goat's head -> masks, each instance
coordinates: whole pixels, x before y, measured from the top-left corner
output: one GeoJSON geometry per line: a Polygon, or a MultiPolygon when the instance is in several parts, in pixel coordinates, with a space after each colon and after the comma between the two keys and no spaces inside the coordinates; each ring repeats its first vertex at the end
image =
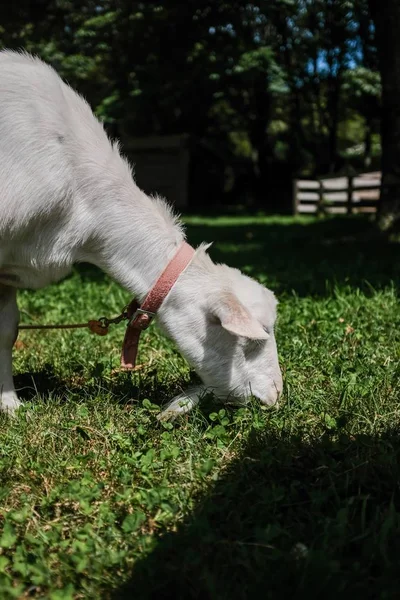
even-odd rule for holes
{"type": "Polygon", "coordinates": [[[222,265],[215,265],[205,252],[204,247],[198,250],[192,263],[182,275],[165,301],[159,316],[160,325],[176,343],[182,353],[201,378],[206,388],[215,393],[219,398],[234,401],[245,400],[254,394],[265,405],[275,405],[282,390],[282,378],[278,360],[274,331],[277,302],[273,293],[254,280],[235,269],[222,265]]]}

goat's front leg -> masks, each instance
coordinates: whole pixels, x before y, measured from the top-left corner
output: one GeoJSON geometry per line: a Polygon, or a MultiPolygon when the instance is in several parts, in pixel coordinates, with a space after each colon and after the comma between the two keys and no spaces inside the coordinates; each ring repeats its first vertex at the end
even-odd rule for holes
{"type": "MultiPolygon", "coordinates": [[[[200,403],[207,394],[212,393],[211,389],[207,388],[203,385],[199,385],[191,387],[172,399],[157,416],[158,421],[163,421],[172,420],[179,416],[190,412],[196,405],[200,403]]],[[[242,407],[246,405],[250,398],[239,398],[234,396],[218,397],[213,396],[216,401],[228,406],[235,407],[242,407]]]]}
{"type": "Polygon", "coordinates": [[[18,329],[19,313],[16,301],[16,290],[6,285],[0,284],[0,410],[10,413],[13,413],[20,405],[14,386],[12,372],[12,349],[18,334],[18,329]]]}
{"type": "Polygon", "coordinates": [[[202,384],[198,386],[195,386],[188,389],[172,399],[157,416],[157,420],[164,421],[171,420],[179,416],[190,412],[201,400],[207,390],[202,384]]]}

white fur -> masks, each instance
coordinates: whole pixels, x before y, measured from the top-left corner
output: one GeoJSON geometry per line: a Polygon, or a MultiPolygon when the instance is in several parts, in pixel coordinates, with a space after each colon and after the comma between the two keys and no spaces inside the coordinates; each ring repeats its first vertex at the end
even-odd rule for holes
{"type": "MultiPolygon", "coordinates": [[[[5,51],[0,54],[0,409],[12,411],[19,405],[12,382],[11,354],[18,323],[18,315],[14,287],[40,288],[64,277],[76,262],[89,262],[103,269],[141,301],[184,238],[183,230],[167,205],[161,199],[148,197],[135,184],[130,166],[121,156],[117,144],[112,144],[86,102],[61,80],[52,68],[30,55],[5,51]]],[[[245,399],[253,394],[266,404],[274,404],[283,388],[273,329],[276,316],[276,300],[271,292],[235,269],[214,264],[201,245],[192,262],[177,282],[160,309],[158,319],[162,328],[174,341],[205,383],[178,396],[160,416],[165,418],[188,409],[199,401],[205,390],[211,390],[222,399],[245,399]],[[185,397],[189,401],[182,407],[185,397]]]]}

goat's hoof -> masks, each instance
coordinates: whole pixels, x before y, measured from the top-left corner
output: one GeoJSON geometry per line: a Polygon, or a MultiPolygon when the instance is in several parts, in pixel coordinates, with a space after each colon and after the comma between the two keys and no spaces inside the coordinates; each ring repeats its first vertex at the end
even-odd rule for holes
{"type": "Polygon", "coordinates": [[[156,417],[160,421],[169,421],[173,420],[179,416],[187,413],[193,408],[194,404],[190,398],[180,395],[175,399],[170,402],[156,417]]]}
{"type": "Polygon", "coordinates": [[[0,411],[10,416],[14,416],[16,412],[21,405],[21,403],[16,395],[7,395],[3,394],[0,403],[0,411]]]}

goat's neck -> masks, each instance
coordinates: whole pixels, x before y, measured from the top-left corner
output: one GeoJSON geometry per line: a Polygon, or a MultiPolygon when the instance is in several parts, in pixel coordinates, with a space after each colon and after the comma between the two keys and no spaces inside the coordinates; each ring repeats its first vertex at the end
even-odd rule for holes
{"type": "Polygon", "coordinates": [[[97,225],[95,248],[89,260],[99,266],[126,289],[136,296],[141,303],[144,298],[178,248],[183,239],[183,234],[163,210],[160,210],[158,203],[149,198],[135,186],[132,197],[120,198],[117,203],[110,203],[106,208],[102,207],[101,223],[97,225]]]}

